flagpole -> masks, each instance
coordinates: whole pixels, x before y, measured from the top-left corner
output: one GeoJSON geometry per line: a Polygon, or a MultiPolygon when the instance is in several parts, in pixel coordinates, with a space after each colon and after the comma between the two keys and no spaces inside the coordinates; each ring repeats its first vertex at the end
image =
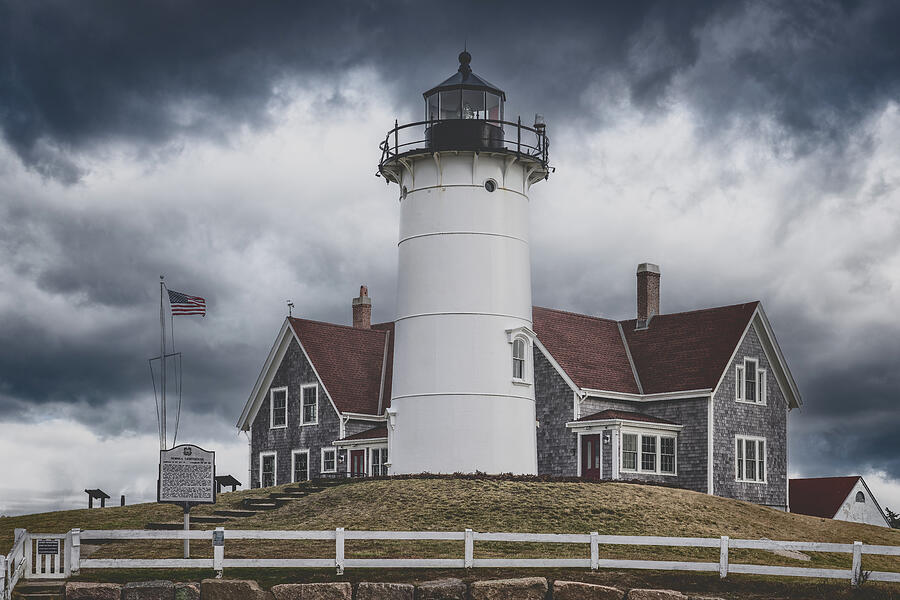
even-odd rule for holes
{"type": "Polygon", "coordinates": [[[160,450],[166,450],[166,370],[165,328],[164,293],[164,276],[160,275],[160,316],[161,334],[160,341],[161,381],[160,427],[160,450]]]}

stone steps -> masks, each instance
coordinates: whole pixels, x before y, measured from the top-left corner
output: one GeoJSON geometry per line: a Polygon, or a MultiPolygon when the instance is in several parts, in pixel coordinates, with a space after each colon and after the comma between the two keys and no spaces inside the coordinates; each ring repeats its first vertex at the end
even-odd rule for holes
{"type": "Polygon", "coordinates": [[[30,581],[28,582],[20,582],[13,591],[11,597],[15,600],[65,600],[65,582],[49,581],[30,581]]]}
{"type": "Polygon", "coordinates": [[[235,509],[222,509],[213,511],[214,515],[229,517],[239,518],[255,516],[258,513],[255,511],[235,509]]]}

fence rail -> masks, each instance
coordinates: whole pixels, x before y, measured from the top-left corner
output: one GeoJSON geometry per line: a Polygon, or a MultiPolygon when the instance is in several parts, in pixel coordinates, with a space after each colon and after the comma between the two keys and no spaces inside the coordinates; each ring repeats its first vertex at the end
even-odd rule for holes
{"type": "Polygon", "coordinates": [[[416,568],[545,567],[598,569],[602,568],[718,572],[723,579],[730,573],[838,579],[847,579],[855,587],[865,578],[872,581],[900,582],[900,572],[863,572],[862,555],[900,556],[900,546],[866,545],[858,541],[851,544],[814,542],[731,539],[727,536],[714,538],[602,535],[597,532],[585,534],[510,533],[476,532],[470,529],[461,532],[332,530],[312,531],[226,530],[220,526],[213,531],[117,530],[72,530],[64,534],[30,533],[23,529],[17,530],[12,550],[7,556],[0,555],[0,600],[9,600],[13,588],[20,578],[65,578],[84,569],[151,568],[195,568],[214,569],[220,577],[225,568],[251,567],[266,568],[335,568],[340,575],[347,568],[416,568]],[[98,541],[148,540],[206,540],[212,543],[213,557],[200,559],[151,559],[81,558],[80,548],[83,540],[98,541]],[[345,558],[346,540],[459,541],[464,543],[463,558],[424,559],[420,558],[345,558]],[[249,558],[225,558],[225,539],[232,540],[325,540],[335,542],[334,557],[285,559],[249,558]],[[733,549],[768,550],[787,550],[851,554],[852,558],[848,569],[779,566],[755,564],[729,564],[729,551],[733,549]],[[719,562],[600,559],[600,545],[653,546],[700,548],[719,548],[719,562]],[[475,542],[497,542],[587,545],[590,551],[582,558],[475,558],[475,542]]]}

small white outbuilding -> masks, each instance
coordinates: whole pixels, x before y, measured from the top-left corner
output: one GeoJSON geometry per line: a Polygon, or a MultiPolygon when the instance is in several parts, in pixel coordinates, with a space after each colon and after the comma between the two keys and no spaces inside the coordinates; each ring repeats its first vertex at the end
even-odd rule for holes
{"type": "Polygon", "coordinates": [[[791,479],[789,486],[789,498],[790,512],[885,527],[890,526],[879,504],[861,476],[850,476],[848,477],[832,477],[791,479]]]}

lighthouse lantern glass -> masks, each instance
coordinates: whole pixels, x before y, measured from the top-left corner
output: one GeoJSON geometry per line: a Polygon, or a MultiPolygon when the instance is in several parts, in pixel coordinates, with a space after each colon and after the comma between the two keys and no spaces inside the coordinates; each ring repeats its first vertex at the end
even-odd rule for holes
{"type": "Polygon", "coordinates": [[[440,92],[440,120],[451,119],[460,119],[460,105],[461,97],[460,90],[453,90],[449,91],[440,92]]]}
{"type": "Polygon", "coordinates": [[[462,117],[465,119],[485,119],[485,92],[481,91],[467,90],[463,90],[462,107],[462,117]]]}
{"type": "Polygon", "coordinates": [[[488,92],[486,95],[486,118],[490,120],[501,121],[503,120],[502,107],[500,96],[488,92]]]}

